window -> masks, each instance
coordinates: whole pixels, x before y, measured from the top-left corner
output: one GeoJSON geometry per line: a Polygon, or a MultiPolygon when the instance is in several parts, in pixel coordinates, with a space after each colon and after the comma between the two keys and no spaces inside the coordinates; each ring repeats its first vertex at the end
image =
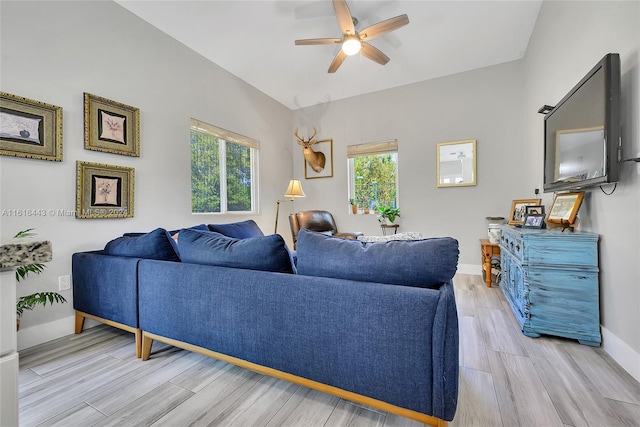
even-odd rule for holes
{"type": "Polygon", "coordinates": [[[397,188],[397,165],[398,155],[397,151],[398,145],[397,141],[387,141],[347,146],[347,152],[349,164],[349,198],[353,198],[358,207],[364,209],[368,208],[373,214],[380,205],[398,207],[397,188]]]}
{"type": "Polygon", "coordinates": [[[258,141],[205,123],[191,118],[190,144],[191,154],[191,169],[192,213],[228,213],[232,212],[255,213],[257,204],[256,200],[257,188],[257,162],[259,145],[258,141]]]}

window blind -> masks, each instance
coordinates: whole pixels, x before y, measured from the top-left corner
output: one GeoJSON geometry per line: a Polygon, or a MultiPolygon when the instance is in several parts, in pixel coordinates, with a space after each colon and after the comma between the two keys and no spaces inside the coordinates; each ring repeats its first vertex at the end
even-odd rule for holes
{"type": "Polygon", "coordinates": [[[350,158],[368,155],[372,155],[385,153],[396,152],[398,151],[398,144],[397,140],[390,140],[388,141],[374,142],[347,146],[347,157],[350,158]]]}
{"type": "Polygon", "coordinates": [[[192,118],[191,121],[191,130],[197,132],[210,135],[226,141],[256,149],[259,149],[259,141],[253,139],[215,126],[209,124],[192,118]]]}

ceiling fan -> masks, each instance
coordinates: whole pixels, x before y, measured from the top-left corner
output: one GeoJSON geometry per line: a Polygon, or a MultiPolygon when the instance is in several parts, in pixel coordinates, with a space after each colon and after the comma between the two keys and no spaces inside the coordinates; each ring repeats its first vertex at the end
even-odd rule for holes
{"type": "Polygon", "coordinates": [[[294,45],[309,45],[342,44],[341,48],[334,58],[328,70],[328,73],[334,73],[348,56],[354,55],[360,52],[369,59],[384,66],[391,59],[381,51],[372,45],[368,43],[369,40],[397,29],[409,23],[408,15],[404,14],[380,22],[358,31],[354,28],[358,21],[351,14],[345,0],[333,0],[333,4],[338,24],[343,34],[343,38],[321,38],[296,40],[294,45]]]}

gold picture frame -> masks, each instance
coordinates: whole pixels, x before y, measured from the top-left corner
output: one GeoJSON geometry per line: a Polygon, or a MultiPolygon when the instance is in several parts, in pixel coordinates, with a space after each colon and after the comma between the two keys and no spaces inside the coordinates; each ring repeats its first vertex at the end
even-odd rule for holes
{"type": "Polygon", "coordinates": [[[308,160],[304,159],[304,165],[305,179],[326,178],[333,177],[333,139],[327,139],[325,140],[320,140],[312,145],[313,151],[323,153],[325,156],[325,167],[319,172],[314,171],[307,161],[308,160]]]}
{"type": "Polygon", "coordinates": [[[437,143],[437,148],[436,152],[437,164],[436,170],[437,174],[437,187],[452,187],[473,186],[477,185],[476,150],[476,140],[473,139],[457,141],[437,143]]]}
{"type": "Polygon", "coordinates": [[[140,157],[140,134],[139,109],[137,108],[84,92],[85,149],[136,157],[140,157]]]}
{"type": "Polygon", "coordinates": [[[511,213],[509,217],[509,225],[522,225],[526,216],[527,212],[527,206],[537,206],[541,205],[541,199],[521,199],[517,200],[513,200],[511,209],[511,213]]]}
{"type": "Polygon", "coordinates": [[[61,162],[63,157],[62,153],[63,129],[63,111],[62,107],[18,96],[4,92],[0,92],[0,155],[61,162]]]}
{"type": "Polygon", "coordinates": [[[131,218],[134,214],[134,168],[78,161],[77,166],[76,218],[82,219],[95,218],[131,218]]]}
{"type": "Polygon", "coordinates": [[[553,203],[546,218],[547,223],[550,223],[566,225],[570,225],[574,224],[579,209],[584,197],[584,192],[569,192],[567,193],[559,193],[555,195],[553,203]]]}

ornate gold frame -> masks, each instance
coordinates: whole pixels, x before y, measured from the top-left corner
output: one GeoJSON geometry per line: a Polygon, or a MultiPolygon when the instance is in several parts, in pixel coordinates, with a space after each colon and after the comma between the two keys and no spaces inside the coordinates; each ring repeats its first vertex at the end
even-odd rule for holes
{"type": "Polygon", "coordinates": [[[138,157],[140,156],[140,142],[139,109],[134,107],[84,92],[85,149],[138,157]]]}
{"type": "Polygon", "coordinates": [[[129,218],[134,216],[134,168],[78,161],[77,170],[76,218],[82,219],[93,218],[129,218]]]}
{"type": "Polygon", "coordinates": [[[63,113],[62,107],[6,93],[0,91],[0,111],[8,116],[2,120],[7,128],[0,130],[0,155],[29,158],[61,162],[63,157],[62,153],[63,113]],[[32,131],[37,128],[37,135],[35,139],[26,128],[17,133],[13,134],[7,125],[11,116],[15,117],[18,121],[22,119],[38,125],[32,131]]]}

